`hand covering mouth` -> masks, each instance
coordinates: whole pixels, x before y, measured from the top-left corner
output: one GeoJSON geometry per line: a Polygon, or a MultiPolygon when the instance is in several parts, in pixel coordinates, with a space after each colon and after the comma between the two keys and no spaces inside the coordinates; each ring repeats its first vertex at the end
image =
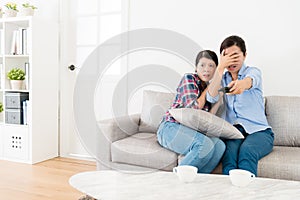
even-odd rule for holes
{"type": "Polygon", "coordinates": [[[231,70],[232,70],[236,68],[238,66],[230,66],[226,69],[231,70]]]}

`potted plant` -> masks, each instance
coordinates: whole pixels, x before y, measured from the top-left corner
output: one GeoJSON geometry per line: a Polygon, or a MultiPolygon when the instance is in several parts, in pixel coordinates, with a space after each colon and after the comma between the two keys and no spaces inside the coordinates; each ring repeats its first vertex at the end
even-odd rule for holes
{"type": "Polygon", "coordinates": [[[3,105],[1,101],[0,104],[0,123],[1,123],[3,119],[2,120],[3,116],[1,113],[2,113],[4,109],[3,110],[3,105]]]}
{"type": "Polygon", "coordinates": [[[3,112],[3,105],[1,101],[0,104],[0,113],[3,112]]]}
{"type": "Polygon", "coordinates": [[[7,74],[7,77],[10,81],[11,85],[11,89],[16,90],[21,90],[23,87],[23,82],[25,79],[25,74],[24,70],[23,70],[19,68],[15,68],[11,69],[7,74]]]}
{"type": "Polygon", "coordinates": [[[34,14],[34,10],[38,8],[36,7],[35,6],[28,3],[24,3],[26,4],[22,4],[22,7],[20,11],[20,15],[25,16],[33,16],[34,14]]]}
{"type": "Polygon", "coordinates": [[[17,9],[17,5],[14,3],[8,3],[4,6],[7,8],[4,13],[4,16],[7,17],[14,17],[16,16],[18,11],[17,9]]]}

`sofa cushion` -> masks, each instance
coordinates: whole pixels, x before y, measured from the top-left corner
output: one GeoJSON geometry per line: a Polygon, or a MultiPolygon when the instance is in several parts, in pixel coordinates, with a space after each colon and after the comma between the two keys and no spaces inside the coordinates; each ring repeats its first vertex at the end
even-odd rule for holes
{"type": "Polygon", "coordinates": [[[298,147],[290,147],[278,146],[274,146],[273,151],[269,154],[260,160],[259,159],[258,168],[258,176],[270,178],[283,179],[300,181],[300,148],[298,147]]]}
{"type": "Polygon", "coordinates": [[[229,123],[221,118],[210,113],[205,111],[196,109],[188,108],[181,108],[177,109],[170,109],[169,111],[172,116],[180,123],[191,128],[209,136],[216,137],[220,137],[230,139],[240,139],[244,138],[244,137],[240,131],[229,123]]]}
{"type": "Polygon", "coordinates": [[[168,109],[171,105],[175,97],[175,93],[168,93],[145,90],[143,94],[143,100],[141,116],[141,120],[139,128],[140,133],[141,132],[147,132],[156,133],[157,130],[161,120],[163,116],[168,109]]]}
{"type": "Polygon", "coordinates": [[[170,170],[177,165],[177,154],[166,149],[161,147],[157,141],[155,134],[149,133],[138,133],[136,134],[121,140],[112,143],[111,149],[112,157],[112,161],[122,163],[147,167],[157,169],[170,170]]]}
{"type": "Polygon", "coordinates": [[[300,97],[276,96],[266,96],[266,111],[267,119],[274,132],[275,136],[274,145],[289,146],[296,146],[300,147],[300,124],[298,119],[300,111],[300,97]]]}

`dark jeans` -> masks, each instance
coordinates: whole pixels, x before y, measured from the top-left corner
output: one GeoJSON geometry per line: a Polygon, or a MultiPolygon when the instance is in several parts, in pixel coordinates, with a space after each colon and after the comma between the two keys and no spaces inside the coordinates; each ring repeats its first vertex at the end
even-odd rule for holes
{"type": "Polygon", "coordinates": [[[235,125],[245,137],[244,139],[229,139],[225,140],[226,148],[222,161],[223,173],[228,175],[231,169],[243,169],[251,172],[257,176],[257,170],[258,160],[267,155],[271,152],[273,148],[274,134],[270,128],[250,134],[247,134],[244,129],[241,125],[235,125]]]}

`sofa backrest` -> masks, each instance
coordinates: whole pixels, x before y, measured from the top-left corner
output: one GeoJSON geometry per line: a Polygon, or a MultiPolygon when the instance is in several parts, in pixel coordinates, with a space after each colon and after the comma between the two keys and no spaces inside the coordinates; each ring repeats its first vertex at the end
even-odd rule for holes
{"type": "MultiPolygon", "coordinates": [[[[267,119],[269,124],[272,128],[275,135],[274,145],[283,146],[300,146],[300,97],[278,96],[265,96],[265,106],[267,119]]],[[[139,129],[140,132],[149,132],[156,133],[160,122],[162,118],[165,113],[170,107],[173,102],[175,97],[175,93],[157,92],[158,91],[145,90],[143,96],[143,102],[142,106],[141,119],[139,129]]]]}
{"type": "Polygon", "coordinates": [[[145,90],[143,93],[143,101],[142,106],[141,119],[139,129],[140,132],[147,132],[156,133],[156,132],[161,121],[163,116],[170,107],[174,100],[176,94],[172,93],[158,92],[157,91],[145,90]]]}
{"type": "Polygon", "coordinates": [[[267,119],[269,123],[273,130],[275,136],[274,145],[285,146],[300,146],[300,122],[299,124],[300,118],[300,97],[280,96],[265,96],[265,106],[267,119]]]}

